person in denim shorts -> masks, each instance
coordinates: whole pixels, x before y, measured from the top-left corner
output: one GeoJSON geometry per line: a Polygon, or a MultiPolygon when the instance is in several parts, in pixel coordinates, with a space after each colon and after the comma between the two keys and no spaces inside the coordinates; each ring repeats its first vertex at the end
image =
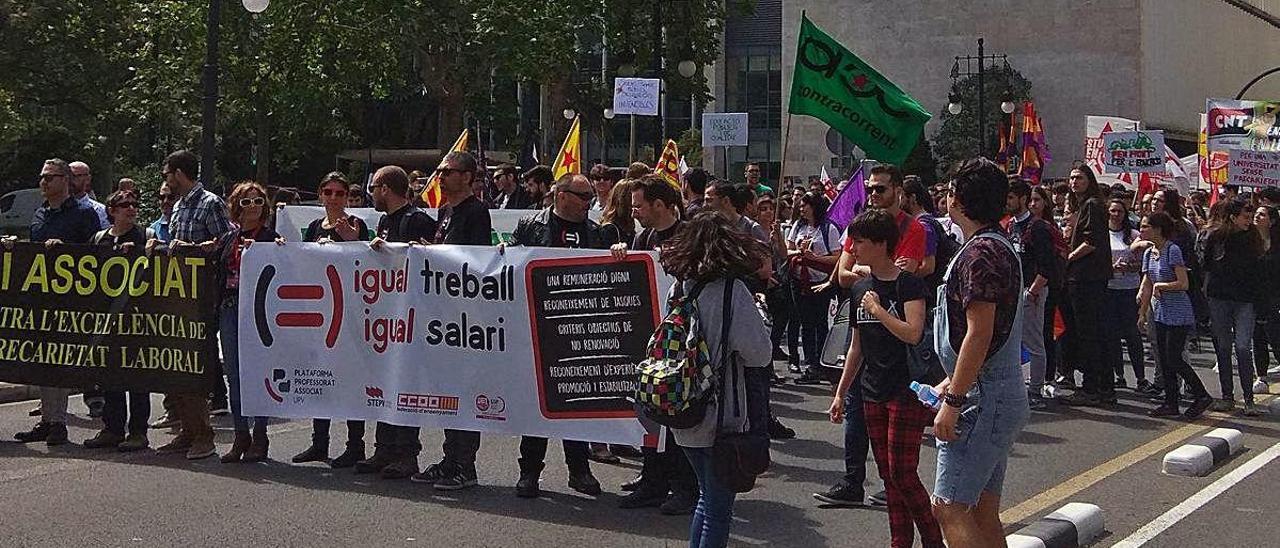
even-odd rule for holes
{"type": "Polygon", "coordinates": [[[997,223],[1003,215],[1008,187],[1006,176],[991,161],[980,158],[963,163],[951,181],[948,213],[969,237],[948,268],[939,292],[935,316],[935,346],[949,377],[937,387],[944,401],[934,421],[935,435],[939,439],[933,509],[948,545],[955,547],[1004,545],[1003,530],[999,517],[999,504],[1010,448],[1029,417],[1028,398],[1020,366],[1021,328],[1021,266],[1015,251],[997,223]]]}

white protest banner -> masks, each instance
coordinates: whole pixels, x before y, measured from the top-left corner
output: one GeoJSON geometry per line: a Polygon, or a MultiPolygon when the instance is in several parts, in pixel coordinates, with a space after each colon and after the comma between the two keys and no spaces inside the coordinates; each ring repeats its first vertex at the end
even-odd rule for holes
{"type": "Polygon", "coordinates": [[[615,78],[612,111],[617,115],[629,114],[655,116],[659,114],[659,103],[661,84],[661,79],[635,78],[615,78]]]}
{"type": "Polygon", "coordinates": [[[1103,156],[1104,172],[1112,174],[1129,173],[1166,173],[1164,136],[1162,131],[1114,131],[1102,134],[1103,140],[1103,156]]]}
{"type": "Polygon", "coordinates": [[[1208,99],[1206,103],[1207,133],[1206,144],[1208,151],[1245,150],[1280,152],[1280,102],[1215,99],[1208,99]]]}
{"type": "Polygon", "coordinates": [[[1139,121],[1113,116],[1086,116],[1086,123],[1085,162],[1094,172],[1101,183],[1112,184],[1123,181],[1113,175],[1107,175],[1105,171],[1103,134],[1115,131],[1132,131],[1140,129],[1139,121]]]}
{"type": "Polygon", "coordinates": [[[1227,184],[1255,187],[1280,187],[1280,152],[1237,150],[1233,149],[1229,151],[1228,178],[1227,184]]]}
{"type": "MultiPolygon", "coordinates": [[[[302,235],[309,223],[325,215],[323,206],[289,205],[277,209],[275,230],[288,241],[302,241],[302,235]]],[[[511,235],[521,218],[536,213],[536,210],[518,210],[490,209],[490,213],[494,244],[511,241],[511,235]]],[[[372,208],[348,208],[345,213],[361,218],[367,225],[371,231],[376,230],[379,220],[383,214],[372,208]]],[[[603,212],[593,210],[588,213],[592,219],[598,221],[603,212]]],[[[435,219],[439,219],[438,209],[424,209],[435,219]]]]}
{"type": "Polygon", "coordinates": [[[643,357],[647,341],[658,322],[661,302],[672,282],[656,265],[652,253],[637,253],[620,262],[601,251],[513,247],[502,252],[485,246],[413,246],[392,243],[377,251],[359,243],[327,244],[290,243],[283,246],[253,246],[244,254],[241,272],[239,320],[241,394],[245,416],[379,420],[393,424],[484,431],[639,445],[645,432],[627,398],[634,392],[634,365],[643,357]]]}
{"type": "Polygon", "coordinates": [[[702,146],[706,147],[721,146],[748,146],[748,124],[749,118],[748,113],[704,113],[702,120],[702,146]]]}

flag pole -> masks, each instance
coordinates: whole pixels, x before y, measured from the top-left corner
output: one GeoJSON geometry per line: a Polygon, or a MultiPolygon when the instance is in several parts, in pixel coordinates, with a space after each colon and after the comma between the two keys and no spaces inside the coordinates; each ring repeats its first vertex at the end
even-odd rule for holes
{"type": "Polygon", "coordinates": [[[782,159],[779,176],[775,190],[780,192],[784,188],[783,184],[786,176],[787,154],[789,142],[789,136],[792,114],[788,112],[785,125],[783,143],[782,159]]]}

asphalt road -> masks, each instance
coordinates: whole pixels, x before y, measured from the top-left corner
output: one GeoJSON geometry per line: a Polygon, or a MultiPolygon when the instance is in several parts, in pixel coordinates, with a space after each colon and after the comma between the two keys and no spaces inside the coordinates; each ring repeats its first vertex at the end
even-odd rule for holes
{"type": "MultiPolygon", "coordinates": [[[[65,546],[92,543],[96,546],[589,546],[685,546],[689,518],[661,516],[655,509],[617,510],[618,485],[634,476],[639,462],[615,466],[592,464],[607,492],[596,500],[569,490],[561,454],[552,445],[543,479],[544,496],[536,501],[514,498],[516,439],[504,436],[485,436],[479,462],[480,487],[445,495],[406,481],[384,481],[318,465],[290,465],[287,459],[309,443],[309,422],[281,422],[271,425],[271,463],[221,465],[215,458],[190,463],[180,456],[88,450],[79,445],[99,428],[77,397],[72,402],[71,444],[59,447],[0,441],[0,538],[5,546],[65,546]]],[[[1125,390],[1120,407],[1110,410],[1057,408],[1035,415],[1019,440],[1010,464],[1003,506],[1009,533],[1069,502],[1089,502],[1103,507],[1108,532],[1098,546],[1114,545],[1280,441],[1276,416],[1252,419],[1212,413],[1193,424],[1145,417],[1152,404],[1125,390]],[[1185,440],[1222,424],[1243,430],[1247,449],[1205,478],[1181,478],[1160,474],[1161,457],[1185,440]]],[[[836,480],[842,467],[841,429],[824,420],[830,388],[787,386],[775,391],[775,412],[799,433],[798,439],[774,443],[774,466],[754,491],[738,498],[731,544],[738,546],[886,546],[889,542],[887,517],[882,509],[821,509],[810,496],[836,480]]],[[[1265,527],[1280,509],[1280,462],[1277,458],[1146,541],[1149,546],[1280,546],[1265,527]]],[[[31,402],[0,405],[0,434],[5,440],[34,423],[27,415],[31,402]]],[[[438,459],[441,434],[424,431],[423,465],[438,459]]],[[[922,450],[921,477],[931,486],[936,453],[929,442],[922,450]]],[[[1198,372],[1216,394],[1217,379],[1198,354],[1198,372]]],[[[219,450],[229,444],[229,419],[217,419],[219,450]]],[[[152,446],[167,442],[172,435],[152,430],[152,446]]],[[[334,454],[346,430],[335,424],[334,454]]]]}

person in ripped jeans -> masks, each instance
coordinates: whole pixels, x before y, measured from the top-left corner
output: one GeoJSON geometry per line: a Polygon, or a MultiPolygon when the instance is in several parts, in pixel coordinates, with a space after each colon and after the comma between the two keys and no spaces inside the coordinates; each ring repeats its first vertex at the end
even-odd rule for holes
{"type": "Polygon", "coordinates": [[[939,442],[933,512],[940,523],[947,545],[957,547],[1005,545],[999,514],[1000,499],[1010,448],[1029,417],[1028,398],[1020,367],[1021,326],[1021,266],[1017,255],[998,224],[1004,212],[1009,185],[1005,175],[991,161],[981,158],[965,162],[951,179],[949,213],[969,237],[944,276],[935,311],[935,345],[948,377],[936,387],[944,402],[934,421],[935,435],[939,442]]]}

